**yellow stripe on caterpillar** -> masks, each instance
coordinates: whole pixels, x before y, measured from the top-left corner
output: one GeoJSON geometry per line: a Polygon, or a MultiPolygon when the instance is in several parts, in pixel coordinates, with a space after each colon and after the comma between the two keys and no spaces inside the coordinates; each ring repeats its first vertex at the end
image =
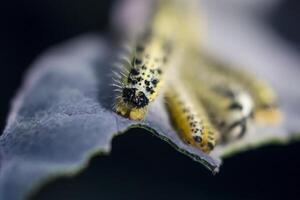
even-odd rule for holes
{"type": "Polygon", "coordinates": [[[203,152],[208,153],[213,150],[218,140],[219,134],[210,122],[208,117],[205,111],[200,102],[196,100],[192,93],[191,93],[180,83],[172,84],[168,88],[165,95],[166,100],[166,104],[170,115],[171,120],[179,133],[182,139],[188,144],[196,147],[202,150],[203,152]]]}

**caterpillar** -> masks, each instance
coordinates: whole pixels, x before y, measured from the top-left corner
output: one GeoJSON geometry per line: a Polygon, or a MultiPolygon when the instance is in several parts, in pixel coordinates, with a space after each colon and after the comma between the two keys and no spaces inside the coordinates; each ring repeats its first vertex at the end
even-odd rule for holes
{"type": "Polygon", "coordinates": [[[164,80],[164,76],[166,68],[168,65],[169,57],[172,51],[172,43],[163,38],[153,34],[149,33],[139,40],[135,46],[126,56],[121,65],[121,73],[116,73],[117,79],[114,84],[117,87],[114,108],[118,114],[133,120],[142,120],[147,112],[148,106],[158,95],[164,80]]]}
{"type": "MultiPolygon", "coordinates": [[[[171,65],[174,70],[179,62],[183,57],[186,47],[193,43],[188,33],[192,31],[193,38],[198,38],[198,34],[194,33],[195,27],[186,22],[186,13],[183,11],[192,9],[184,6],[191,4],[183,4],[178,1],[163,0],[157,2],[155,10],[145,29],[147,29],[135,42],[131,44],[131,48],[125,55],[123,60],[119,65],[121,69],[116,73],[115,82],[113,84],[116,88],[114,106],[114,110],[119,114],[133,120],[142,120],[145,116],[147,112],[149,104],[155,100],[160,93],[166,78],[166,72],[171,65]]],[[[192,19],[197,20],[197,12],[193,12],[192,19]]]]}
{"type": "Polygon", "coordinates": [[[245,135],[252,117],[253,115],[253,100],[250,94],[237,82],[229,80],[218,73],[210,71],[202,62],[198,54],[194,52],[190,54],[187,60],[191,61],[187,65],[189,66],[189,70],[182,71],[179,78],[185,81],[190,85],[194,85],[193,91],[198,99],[204,106],[211,120],[221,134],[221,142],[224,143],[238,139],[245,135]]]}
{"type": "Polygon", "coordinates": [[[202,54],[203,61],[212,71],[217,72],[228,79],[232,79],[239,82],[242,86],[248,90],[253,99],[255,108],[254,117],[257,122],[264,123],[278,123],[281,119],[281,114],[278,105],[278,100],[276,95],[272,88],[264,81],[260,79],[255,78],[251,73],[228,66],[228,64],[215,59],[210,56],[206,54],[202,54]]]}
{"type": "Polygon", "coordinates": [[[213,150],[218,141],[219,135],[218,131],[214,128],[209,119],[202,105],[185,86],[181,83],[177,83],[175,84],[171,82],[165,95],[166,103],[172,121],[183,141],[190,145],[194,146],[200,149],[205,153],[208,153],[213,150]]]}

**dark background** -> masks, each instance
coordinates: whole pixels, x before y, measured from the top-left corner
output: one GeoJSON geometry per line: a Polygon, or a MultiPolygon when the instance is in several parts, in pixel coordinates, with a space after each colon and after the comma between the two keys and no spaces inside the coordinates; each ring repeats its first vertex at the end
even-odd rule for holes
{"type": "MultiPolygon", "coordinates": [[[[296,143],[286,146],[270,146],[240,154],[234,157],[225,160],[220,173],[215,176],[199,164],[174,150],[168,145],[143,130],[133,130],[127,135],[119,136],[113,142],[113,148],[111,156],[97,157],[93,158],[87,169],[80,174],[72,178],[61,178],[50,183],[34,196],[32,199],[186,199],[299,199],[300,165],[299,155],[300,151],[300,144],[296,143]]],[[[10,106],[10,101],[14,96],[22,81],[23,76],[28,67],[39,54],[50,46],[82,33],[93,31],[102,32],[108,30],[109,13],[113,1],[79,0],[16,0],[6,1],[2,0],[0,6],[0,89],[1,93],[0,102],[0,128],[2,133],[10,106]]],[[[280,5],[267,19],[267,23],[296,50],[300,51],[300,0],[284,0],[280,5]]]]}

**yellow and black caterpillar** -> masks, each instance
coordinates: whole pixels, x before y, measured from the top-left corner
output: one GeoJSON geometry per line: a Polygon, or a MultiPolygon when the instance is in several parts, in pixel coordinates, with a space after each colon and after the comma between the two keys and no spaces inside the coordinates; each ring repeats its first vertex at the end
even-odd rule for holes
{"type": "Polygon", "coordinates": [[[115,106],[116,112],[124,116],[134,120],[140,120],[144,118],[147,111],[148,106],[157,96],[165,79],[164,77],[166,68],[167,68],[170,55],[172,51],[172,46],[170,42],[159,36],[149,34],[138,42],[135,48],[127,55],[127,59],[124,60],[122,66],[122,71],[117,84],[118,88],[116,93],[115,106]]]}
{"type": "Polygon", "coordinates": [[[219,137],[219,133],[214,127],[209,119],[204,107],[202,105],[186,86],[184,86],[183,83],[179,84],[170,83],[165,95],[167,107],[172,121],[177,130],[182,138],[187,144],[195,146],[201,149],[203,152],[208,153],[214,148],[217,142],[219,137]]]}

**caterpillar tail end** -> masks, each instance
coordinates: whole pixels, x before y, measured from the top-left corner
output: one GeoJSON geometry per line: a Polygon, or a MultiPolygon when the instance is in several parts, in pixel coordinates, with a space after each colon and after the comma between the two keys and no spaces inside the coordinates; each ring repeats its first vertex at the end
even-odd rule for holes
{"type": "Polygon", "coordinates": [[[191,138],[188,137],[184,134],[182,136],[184,141],[186,141],[187,144],[194,146],[200,149],[205,153],[208,154],[215,148],[217,141],[218,134],[214,129],[214,132],[208,132],[203,134],[209,134],[215,138],[213,139],[203,140],[199,141],[196,136],[191,138]]]}
{"type": "Polygon", "coordinates": [[[277,124],[281,122],[283,117],[282,114],[282,112],[277,108],[273,108],[271,109],[267,109],[257,110],[255,113],[255,114],[254,118],[257,123],[266,124],[277,124]]]}

